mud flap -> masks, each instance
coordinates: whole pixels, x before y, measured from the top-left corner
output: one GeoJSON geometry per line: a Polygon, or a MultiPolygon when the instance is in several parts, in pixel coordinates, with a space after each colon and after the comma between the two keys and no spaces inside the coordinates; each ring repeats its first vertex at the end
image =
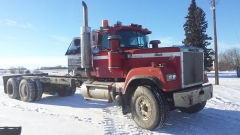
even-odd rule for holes
{"type": "Polygon", "coordinates": [[[0,135],[20,135],[21,133],[21,131],[22,127],[0,127],[0,135]]]}

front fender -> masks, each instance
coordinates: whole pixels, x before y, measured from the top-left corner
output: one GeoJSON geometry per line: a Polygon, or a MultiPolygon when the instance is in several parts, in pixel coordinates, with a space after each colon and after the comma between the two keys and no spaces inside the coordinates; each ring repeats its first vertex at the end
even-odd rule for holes
{"type": "Polygon", "coordinates": [[[129,72],[126,78],[125,83],[125,84],[122,90],[122,94],[125,94],[126,90],[131,83],[132,82],[135,80],[144,79],[152,81],[156,83],[158,87],[162,87],[160,80],[160,79],[164,79],[161,76],[160,72],[160,68],[150,67],[144,67],[140,68],[135,68],[129,71],[129,72]]]}
{"type": "MultiPolygon", "coordinates": [[[[130,79],[124,88],[127,88],[131,83],[132,82],[136,80],[148,80],[152,82],[154,82],[154,85],[155,83],[160,90],[162,87],[161,83],[160,82],[159,78],[152,76],[134,76],[131,78],[130,79]]],[[[123,95],[125,93],[126,89],[123,90],[125,91],[122,91],[123,95]]]]}
{"type": "MultiPolygon", "coordinates": [[[[122,90],[122,94],[126,94],[125,93],[129,85],[132,82],[137,79],[139,80],[140,79],[145,80],[149,80],[155,83],[158,87],[164,91],[171,91],[175,90],[180,89],[181,86],[180,81],[180,77],[176,78],[178,79],[174,81],[167,81],[166,79],[166,75],[168,74],[175,73],[175,72],[172,68],[166,67],[141,67],[139,68],[135,68],[129,71],[129,72],[126,78],[124,86],[122,90]]],[[[145,84],[139,84],[142,85],[147,85],[145,84]]]]}

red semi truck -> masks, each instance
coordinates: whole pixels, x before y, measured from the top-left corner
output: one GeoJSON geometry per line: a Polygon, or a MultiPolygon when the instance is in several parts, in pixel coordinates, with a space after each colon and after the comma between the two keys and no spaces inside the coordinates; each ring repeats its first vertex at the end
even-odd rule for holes
{"type": "Polygon", "coordinates": [[[145,129],[153,130],[164,125],[168,120],[170,111],[177,108],[182,112],[191,114],[199,112],[205,107],[207,100],[213,96],[213,85],[208,83],[208,79],[204,70],[204,54],[202,49],[194,47],[186,46],[159,47],[160,40],[148,41],[148,34],[151,34],[151,31],[137,24],[123,25],[120,21],[110,27],[107,20],[103,20],[102,25],[99,30],[92,30],[88,27],[87,6],[83,1],[84,13],[84,25],[81,29],[81,67],[85,69],[86,78],[80,78],[65,76],[31,75],[25,76],[21,75],[17,76],[4,76],[4,89],[11,99],[20,97],[23,101],[32,101],[40,99],[42,92],[56,91],[61,97],[75,94],[76,87],[81,85],[81,95],[88,100],[100,100],[110,102],[115,102],[122,107],[122,114],[131,113],[133,118],[137,125],[145,129]],[[91,74],[91,68],[94,72],[94,75],[91,74]],[[149,47],[148,42],[152,45],[149,47]]]}

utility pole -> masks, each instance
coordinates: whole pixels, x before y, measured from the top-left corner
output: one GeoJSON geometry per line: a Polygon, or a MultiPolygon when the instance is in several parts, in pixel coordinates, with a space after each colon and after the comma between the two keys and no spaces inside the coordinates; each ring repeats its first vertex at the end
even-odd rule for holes
{"type": "Polygon", "coordinates": [[[219,85],[219,81],[218,66],[218,55],[217,42],[217,38],[216,25],[216,21],[215,8],[216,10],[215,4],[215,0],[212,0],[212,6],[213,20],[214,35],[214,43],[215,57],[214,63],[215,75],[215,85],[219,85]]]}

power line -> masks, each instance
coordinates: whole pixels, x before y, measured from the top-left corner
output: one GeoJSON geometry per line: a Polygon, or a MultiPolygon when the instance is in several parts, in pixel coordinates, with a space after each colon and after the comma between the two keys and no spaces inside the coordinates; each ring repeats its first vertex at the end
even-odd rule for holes
{"type": "Polygon", "coordinates": [[[231,23],[236,36],[239,44],[240,44],[240,42],[239,37],[235,28],[233,22],[232,18],[231,18],[229,13],[227,9],[226,11],[228,15],[228,17],[231,23]]]}

